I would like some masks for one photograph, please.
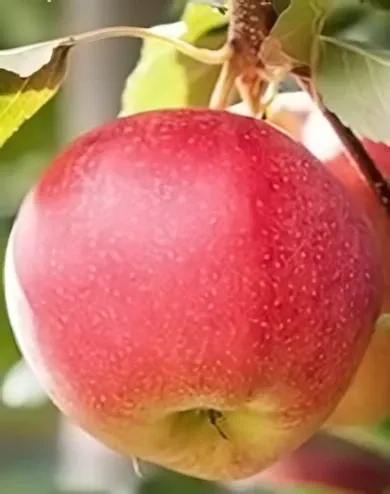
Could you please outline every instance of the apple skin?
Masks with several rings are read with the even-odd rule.
[[[303,147],[264,122],[224,112],[205,110],[164,110],[118,119],[78,139],[57,157],[23,203],[10,238],[6,256],[5,285],[9,315],[20,349],[54,402],[70,418],[114,450],[199,478],[223,481],[250,477],[302,443],[325,421],[343,395],[369,343],[380,306],[382,287],[377,245],[371,226],[333,175]]]
[[[286,93],[276,98],[269,112],[271,121],[275,125],[279,126],[304,145],[321,160],[350,193],[353,198],[365,212],[372,223],[381,246],[385,286],[381,312],[390,314],[390,221],[385,209],[378,201],[362,174],[346,155],[340,141],[327,121],[306,93]],[[327,422],[328,427],[355,425],[368,425],[377,422],[390,413],[390,328],[385,320],[374,336],[366,352],[363,360],[347,392]],[[376,143],[363,138],[363,145],[383,174],[390,179],[390,147],[382,143]]]
[[[329,427],[356,425],[369,425],[379,421],[390,413],[390,327],[382,327],[376,331],[366,352],[363,360],[351,385],[327,423]],[[381,313],[390,313],[390,221],[385,209],[374,195],[361,173],[352,165],[344,153],[338,155],[327,163],[328,167],[335,175],[363,206],[375,229],[382,248],[382,254],[385,285]],[[390,148],[382,143],[375,143],[365,139],[363,143],[366,149],[384,175],[390,179]]]
[[[382,264],[385,283],[384,296],[381,313],[390,313],[390,219],[386,209],[380,203],[370,188],[363,176],[350,161],[346,155],[341,151],[338,155],[329,160],[326,165],[360,203],[364,209],[374,227],[381,246],[383,263]],[[363,138],[362,142],[366,150],[373,159],[385,177],[390,180],[390,147],[382,143],[376,143]]]
[[[366,425],[377,423],[390,413],[390,340],[389,329],[378,329],[373,338],[369,346],[354,378],[346,393],[326,423],[326,427],[333,428],[331,427]]]
[[[382,265],[385,281],[384,298],[382,308],[382,313],[390,313],[390,258],[388,254],[390,250],[390,220],[385,208],[378,201],[361,172],[349,159],[344,152],[343,145],[332,128],[308,94],[304,92],[292,92],[278,95],[273,102],[267,113],[270,123],[283,131],[302,144],[328,168],[345,187],[357,203],[363,208],[374,228],[381,247],[383,261]],[[390,180],[390,147],[383,143],[378,143],[365,139],[361,139],[366,150],[372,157],[383,174]],[[241,104],[236,106],[236,112],[242,114],[246,113]]]

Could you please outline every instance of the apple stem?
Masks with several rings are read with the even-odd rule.
[[[212,409],[208,409],[210,410],[207,410],[207,415],[210,422],[212,426],[216,429],[219,434],[223,439],[228,440],[227,436],[221,428],[218,422],[222,419],[223,419],[223,414],[220,412]]]
[[[310,80],[301,78],[296,79],[302,89],[310,94],[336,133],[343,145],[346,153],[349,159],[356,164],[358,168],[365,178],[370,187],[380,202],[386,209],[387,213],[390,214],[390,183],[382,173],[361,142],[351,129],[344,125],[337,115],[330,111],[323,103],[317,94]]]
[[[229,60],[225,61],[210,101],[210,108],[224,109],[228,106],[232,92],[235,87],[253,115],[257,116],[266,106],[268,102],[262,101],[269,88],[270,84],[266,77],[263,63],[260,56],[262,43],[269,33],[277,17],[271,0],[231,0],[230,17],[226,47],[230,52]]]

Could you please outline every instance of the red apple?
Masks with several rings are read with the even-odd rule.
[[[58,156],[22,205],[7,250],[5,285],[10,318],[21,350],[58,407],[86,430],[117,451],[197,477],[218,480],[239,479],[255,474],[306,440],[325,421],[345,391],[369,343],[380,306],[382,287],[376,240],[370,225],[349,195],[329,171],[303,147],[264,122],[226,112],[203,110],[172,110],[146,113],[116,120],[80,138]]]
[[[277,97],[269,111],[271,122],[292,135],[318,157],[343,185],[368,216],[374,228],[382,249],[382,265],[385,281],[384,299],[382,305],[382,313],[390,313],[390,221],[387,213],[372,191],[363,175],[344,153],[342,145],[332,128],[306,93],[287,93]],[[381,326],[375,334],[366,352],[358,371],[345,395],[328,421],[326,426],[367,425],[377,422],[390,412],[390,342],[389,319],[381,319]],[[384,175],[390,180],[390,147],[364,139],[363,144]]]
[[[381,205],[365,179],[344,153],[340,152],[337,156],[327,162],[327,166],[352,194],[359,203],[363,206],[375,229],[382,248],[382,257],[383,261],[382,266],[384,271],[385,285],[384,298],[382,308],[382,313],[390,313],[390,218],[385,208]],[[365,139],[364,138],[363,143],[366,149],[384,175],[390,181],[390,148],[382,143],[375,143]]]
[[[382,309],[384,313],[390,312],[390,258],[388,254],[390,250],[390,222],[389,217],[385,209],[378,201],[361,172],[348,158],[344,152],[342,144],[332,128],[308,94],[304,92],[293,92],[278,95],[268,110],[269,121],[287,133],[303,145],[325,164],[328,169],[341,181],[353,198],[365,211],[374,227],[378,240],[381,245],[383,264],[382,262],[386,284]],[[383,174],[390,180],[390,147],[382,143],[377,143],[364,139],[362,141],[367,151],[376,162]],[[235,110],[244,113],[243,109],[237,105],[242,110]]]
[[[301,102],[308,116],[303,125],[299,140],[303,144],[318,158],[325,163],[326,167],[340,180],[357,203],[364,208],[374,228],[382,249],[382,265],[385,281],[384,298],[382,308],[382,313],[390,313],[390,220],[387,211],[379,201],[371,189],[365,178],[355,164],[352,163],[344,152],[342,144],[329,124],[318,109],[306,94],[301,97]],[[378,143],[362,138],[362,143],[385,177],[390,181],[390,147],[383,143]],[[288,105],[285,100],[283,110]],[[282,117],[278,116],[278,121],[282,122]],[[295,97],[290,95],[291,100]]]
[[[363,360],[351,385],[328,422],[327,426],[361,425],[372,424],[384,418],[390,411],[390,331],[388,319],[384,319],[382,326],[375,334],[366,352]],[[375,196],[362,175],[350,162],[345,154],[340,154],[326,165],[364,207],[366,212],[375,228],[382,247],[382,264],[385,282],[384,298],[382,304],[382,313],[390,313],[390,220],[386,211]],[[384,174],[390,179],[390,148],[383,144],[363,140],[364,146]]]
[[[378,329],[373,338],[365,354],[362,362],[347,391],[325,425],[331,428],[333,427],[375,424],[387,416],[390,412],[390,333],[389,329]]]
[[[344,444],[339,441],[318,436],[309,441],[297,451],[272,466],[254,478],[242,483],[243,487],[256,485],[272,488],[285,489],[300,486],[324,488],[324,492],[344,494],[384,494],[390,486],[390,466],[389,461],[355,447]]]

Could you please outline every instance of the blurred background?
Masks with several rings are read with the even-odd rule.
[[[337,440],[324,437],[315,438],[292,458],[254,481],[236,485],[222,486],[189,479],[145,465],[140,465],[142,477],[136,475],[131,463],[109,451],[66,421],[51,405],[20,357],[13,341],[6,314],[3,294],[0,292],[0,494],[43,494],[68,493],[125,494],[142,493],[203,494],[236,492],[259,493],[312,493],[329,492],[317,483],[326,478],[345,486],[337,492],[364,492],[371,494],[385,492],[384,487],[390,485],[390,464],[375,454],[366,452]],[[0,266],[4,257],[4,249],[14,216],[23,197],[53,156],[67,141],[118,114],[121,95],[126,78],[136,63],[139,55],[140,43],[135,40],[113,40],[82,47],[73,54],[71,70],[64,88],[59,95],[22,128],[0,151]],[[180,0],[41,0],[0,0],[0,48],[3,49],[103,26],[127,24],[148,26],[177,19],[184,1]],[[305,476],[317,485],[312,487],[273,488],[274,479],[288,478],[298,482]]]

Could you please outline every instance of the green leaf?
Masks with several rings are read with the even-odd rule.
[[[184,37],[188,43],[195,43],[203,36],[215,30],[222,28],[226,28],[228,23],[228,17],[205,5],[201,5],[189,4],[183,14],[182,21],[186,26],[187,33]]]
[[[361,135],[374,141],[382,141],[390,145],[390,12],[366,6],[352,8],[340,9],[333,12],[327,19],[319,39],[317,64],[313,68],[314,80],[318,91],[327,107],[337,115],[343,123]]]
[[[380,8],[390,10],[390,0],[371,0],[372,4],[373,5]]]
[[[328,434],[339,438],[365,449],[375,453],[385,458],[390,458],[390,436],[381,423],[371,428],[355,426],[335,428],[327,431]]]
[[[11,2],[1,1],[0,31],[1,44],[7,44],[3,48],[29,43],[33,40],[43,39],[47,36],[55,36],[56,27],[56,22],[60,7],[59,2],[48,2],[45,0],[34,0],[30,1],[27,9],[25,0],[12,0]]]
[[[162,494],[183,493],[190,494],[220,494],[227,493],[223,487],[211,482],[189,477],[175,472],[159,469],[151,476],[146,476],[140,484],[138,491],[138,494],[153,494],[157,493]]]
[[[15,362],[19,355],[10,327],[6,310],[4,292],[3,283],[0,283],[0,349],[1,347],[0,356],[0,382],[3,374],[8,370],[9,366]],[[5,228],[3,222],[0,222],[0,272],[3,273],[4,254],[6,246],[8,234],[8,229]]]
[[[55,95],[65,76],[67,63],[67,57],[70,47],[56,42],[52,42],[14,50],[8,50],[0,52],[0,147],[17,131],[24,122],[30,118],[47,102]]]
[[[341,490],[336,488],[324,486],[322,487],[318,486],[314,486],[300,485],[302,486],[292,488],[287,490],[283,491],[283,494],[342,494],[346,492]]]
[[[280,14],[289,7],[290,3],[290,0],[272,0],[273,5],[277,13]]]
[[[138,112],[161,108],[191,106],[203,106],[207,105],[220,70],[218,66],[207,65],[184,56],[173,47],[154,40],[145,40],[140,61],[138,65],[128,79],[122,99],[122,105],[121,116],[129,115]],[[186,9],[180,22],[159,26],[154,29],[158,32],[204,48],[215,49],[222,47],[226,39],[227,18],[216,11],[205,5],[190,4]]]
[[[193,45],[180,40],[168,37],[144,28],[127,26],[123,27],[104,28],[93,31],[20,48],[0,51],[0,147],[21,125],[41,108],[58,90],[65,76],[67,63],[67,56],[71,48],[77,44],[84,42],[91,42],[103,39],[119,37],[133,37],[153,39],[171,46],[194,59],[207,60],[214,64],[220,61],[220,54],[207,50],[195,49]],[[201,35],[210,22],[198,15],[194,17],[196,23],[194,31]],[[219,15],[219,23],[223,19],[225,18]],[[214,25],[218,28],[218,24],[214,19]]]
[[[282,12],[270,33],[270,37],[279,42],[282,50],[287,55],[298,65],[311,65],[313,48],[317,40],[317,36],[321,29],[322,23],[327,13],[332,6],[334,0],[291,0],[290,6]]]

